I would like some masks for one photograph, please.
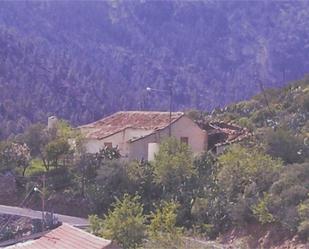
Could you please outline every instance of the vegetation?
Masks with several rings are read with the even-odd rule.
[[[151,82],[151,88],[166,89],[171,81],[173,85],[174,103],[175,109],[193,108],[211,111],[213,108],[247,98],[261,90],[260,81],[267,87],[284,85],[287,81],[298,79],[308,72],[308,22],[309,18],[308,1],[259,1],[170,1],[164,4],[160,1],[71,1],[1,1],[0,10],[0,120],[1,138],[6,138],[12,133],[17,134],[29,127],[31,123],[44,122],[50,114],[69,120],[74,125],[96,120],[118,110],[155,109],[168,110],[168,99],[164,94],[146,93],[145,89]],[[271,112],[264,107],[253,117],[258,125]],[[308,109],[308,100],[304,98],[302,105]],[[280,103],[287,107],[295,100]]]
[[[170,202],[166,202],[162,203],[160,207],[157,208],[156,212],[151,214],[151,222],[148,229],[149,231],[149,237],[150,241],[149,244],[153,243],[157,248],[181,248],[183,245],[183,237],[182,239],[183,232],[181,228],[177,227],[176,228],[177,208],[179,207],[177,203],[172,201]]]
[[[309,187],[308,142],[308,111],[306,102],[308,78],[280,90],[271,90],[248,101],[229,106],[224,110],[216,110],[211,118],[215,120],[223,120],[236,123],[250,124],[253,134],[237,144],[229,145],[224,152],[218,155],[208,152],[194,157],[187,145],[174,138],[169,138],[162,142],[153,162],[141,161],[123,162],[117,148],[104,148],[96,154],[86,153],[83,147],[83,137],[65,122],[61,122],[53,129],[48,130],[41,125],[34,125],[21,134],[0,143],[0,172],[16,175],[20,194],[28,192],[29,188],[40,184],[41,175],[46,174],[46,194],[50,202],[54,196],[66,196],[62,203],[66,203],[69,208],[76,207],[76,202],[72,204],[69,200],[77,200],[80,205],[86,203],[85,214],[93,214],[90,218],[93,233],[116,241],[125,248],[167,248],[185,248],[184,236],[193,234],[212,239],[231,228],[238,226],[245,227],[250,224],[273,225],[291,235],[297,235],[304,241],[308,240],[308,209]],[[198,124],[207,126],[208,114],[195,111],[189,114]],[[287,99],[295,99],[292,104]],[[268,100],[266,104],[265,95]]]
[[[189,148],[185,143],[181,143],[175,138],[169,138],[161,144],[159,151],[155,157],[154,168],[154,178],[155,182],[163,187],[165,191],[171,193],[175,193],[182,192],[183,187],[187,180],[195,174],[195,170],[193,166],[193,158],[192,153]]]
[[[105,238],[111,239],[118,242],[124,249],[134,248],[138,248],[142,243],[145,236],[146,225],[144,224],[146,219],[143,213],[143,206],[139,202],[139,196],[130,196],[125,194],[122,201],[118,200],[116,202],[113,206],[113,211],[109,211],[102,223],[102,236]]]

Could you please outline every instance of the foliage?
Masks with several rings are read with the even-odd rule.
[[[96,155],[95,154],[87,153],[81,153],[75,160],[74,164],[74,168],[76,171],[77,176],[79,176],[79,181],[81,184],[81,193],[84,197],[85,185],[86,184],[90,182],[94,182],[95,179],[97,175],[97,170],[100,166],[100,164]]]
[[[248,130],[252,132],[253,130],[254,132],[255,127],[254,123],[249,119],[247,117],[243,117],[239,119],[237,123],[242,127],[244,127],[248,129]]]
[[[23,134],[18,137],[18,141],[19,140],[26,144],[30,148],[30,152],[32,157],[37,157],[42,155],[42,150],[46,144],[47,144],[49,139],[48,134],[46,131],[46,129],[45,125],[41,124],[35,124],[31,126],[23,133]]]
[[[282,226],[288,229],[293,232],[296,232],[300,222],[299,217],[297,210],[297,206],[308,197],[309,189],[309,171],[308,162],[303,164],[298,164],[288,165],[284,168],[280,174],[279,179],[273,183],[269,190],[269,195],[270,197],[269,202],[268,209],[277,221],[279,221]]]
[[[184,187],[185,182],[190,178],[196,173],[193,164],[193,160],[192,153],[187,145],[178,141],[176,138],[169,138],[160,144],[159,152],[156,154],[154,164],[154,179],[156,183],[162,185],[165,190],[169,193],[175,194],[179,191],[181,192]]]
[[[138,248],[142,243],[146,235],[145,232],[146,227],[145,224],[146,219],[143,213],[143,207],[140,203],[140,196],[132,196],[125,194],[121,200],[117,199],[115,204],[113,204],[113,210],[110,210],[104,219],[103,224],[102,231],[102,235],[104,238],[111,239],[115,241],[121,246],[125,249]]]
[[[25,144],[21,144],[10,142],[1,142],[0,145],[0,170],[2,171],[11,170],[15,170],[19,168],[23,169],[22,170],[22,176],[24,176],[26,170],[29,165],[30,161],[30,151],[29,147]]]
[[[253,214],[257,217],[258,221],[262,224],[265,224],[270,223],[275,221],[275,220],[273,216],[269,211],[267,205],[269,204],[270,198],[268,194],[266,194],[257,204],[252,207]]]
[[[112,160],[119,159],[121,156],[118,148],[112,147],[113,148],[107,147],[100,149],[98,153],[96,153],[96,157],[100,160]]]
[[[130,182],[130,185],[134,186],[135,191],[141,196],[141,200],[143,204],[146,211],[150,211],[153,207],[153,202],[163,197],[161,195],[162,193],[159,186],[154,183],[154,169],[152,164],[146,161],[141,161],[132,161],[126,166],[126,170],[127,176]]]
[[[25,171],[25,176],[39,175],[44,173],[46,169],[45,168],[42,161],[39,159],[32,159],[30,162],[30,164],[26,172]]]
[[[253,148],[249,149],[242,147],[239,145],[234,145],[230,147],[229,151],[218,158],[221,167],[218,176],[218,183],[222,191],[225,195],[229,204],[230,214],[233,220],[238,223],[241,223],[250,221],[252,214],[251,207],[256,204],[258,197],[268,190],[272,183],[277,177],[282,165],[280,161],[272,159],[270,156],[264,154]]]
[[[74,164],[73,166],[77,176],[77,179],[81,186],[81,193],[83,197],[85,194],[85,185],[90,184],[95,184],[95,181],[98,174],[98,169],[103,168],[107,161],[115,160],[120,158],[120,154],[118,148],[109,148],[107,147],[102,149],[97,153],[89,153],[81,151],[75,156],[74,160]]]
[[[176,202],[171,201],[169,202],[163,202],[160,207],[157,208],[155,212],[150,215],[151,220],[148,231],[150,240],[159,248],[180,248],[183,243],[181,236],[182,236],[182,229],[176,226],[177,210],[179,206]]]
[[[306,200],[298,206],[298,212],[300,219],[300,223],[298,227],[298,234],[304,239],[309,240],[309,199]]]
[[[214,195],[208,194],[203,197],[199,197],[194,200],[191,211],[193,223],[193,228],[197,233],[202,234],[206,236],[211,239],[215,239],[218,235],[218,234],[223,232],[227,230],[230,226],[230,222],[228,214],[227,205],[228,207],[225,197],[217,191],[212,194]]]
[[[219,186],[217,177],[219,170],[219,166],[213,154],[208,151],[195,159],[194,164],[197,174],[192,180],[195,184],[193,190],[195,193],[193,202],[191,208],[191,213],[194,226],[195,230],[206,235],[211,238],[215,238],[219,232],[224,231],[229,225],[229,221],[226,208],[227,206],[226,199]]]
[[[247,98],[260,90],[257,79],[266,83],[264,87],[281,85],[288,81],[298,78],[308,72],[307,52],[308,34],[308,1],[287,2],[262,0],[252,2],[226,1],[170,1],[164,4],[154,1],[93,1],[89,2],[81,1],[77,3],[70,1],[29,2],[1,1],[0,15],[1,69],[0,125],[2,137],[20,132],[32,123],[45,121],[49,115],[56,115],[67,119],[75,125],[99,119],[104,115],[118,110],[139,109],[167,109],[169,99],[159,94],[150,97],[145,94],[146,82],[152,82],[152,88],[167,88],[167,82],[174,82],[174,109],[193,108],[211,110],[215,107]]]
[[[198,191],[197,195],[202,195],[207,191],[212,192],[216,192],[217,186],[218,188],[217,181],[218,167],[216,157],[210,152],[204,152],[203,154],[199,156],[194,159],[194,166],[196,173],[193,178],[193,180],[196,184],[197,189]]]
[[[51,190],[60,191],[67,188],[72,186],[73,184],[74,176],[72,173],[68,168],[64,167],[59,167],[61,168],[54,168],[45,173],[46,174],[47,182],[48,189]]]
[[[62,166],[65,166],[67,157],[72,154],[72,151],[70,146],[68,142],[65,138],[59,138],[49,142],[45,147],[43,156],[43,160],[44,166],[45,166],[47,171],[49,170],[51,166],[58,168],[60,165],[60,160],[62,160]]]
[[[97,176],[94,182],[89,182],[85,187],[85,195],[88,200],[90,205],[93,212],[99,214],[106,213],[110,206],[114,201],[115,198],[121,198],[125,193],[129,193],[134,194],[136,190],[135,186],[131,182],[127,175],[126,168],[126,164],[123,162],[114,160],[112,161],[107,161],[101,164],[100,168],[97,171]]]
[[[97,236],[100,236],[101,232],[102,233],[101,229],[102,231],[103,221],[103,220],[96,215],[94,214],[95,215],[91,215],[88,217],[90,226],[90,232]]]
[[[267,153],[275,157],[279,157],[287,164],[304,162],[304,161],[308,156],[308,148],[304,144],[304,138],[295,135],[290,131],[286,129],[280,128],[275,130],[271,130],[265,134],[266,139]]]
[[[230,147],[229,151],[218,158],[221,167],[218,175],[218,179],[220,186],[225,192],[230,201],[235,201],[239,194],[245,194],[246,190],[251,186],[256,185],[258,192],[261,192],[267,190],[275,178],[282,165],[280,161],[272,159],[270,156],[263,154],[256,149],[249,149],[242,147],[239,145],[234,145]]]

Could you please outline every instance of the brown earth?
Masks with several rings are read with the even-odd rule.
[[[293,236],[287,231],[277,226],[271,225],[263,226],[258,224],[248,225],[245,229],[243,228],[235,228],[223,235],[219,237],[218,241],[222,248],[231,249],[309,249],[309,242],[306,243],[300,240],[297,236]]]

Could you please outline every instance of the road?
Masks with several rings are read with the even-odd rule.
[[[41,219],[42,215],[41,211],[37,211],[30,209],[17,207],[11,206],[0,205],[0,214],[5,214],[23,216],[28,217],[34,219]],[[87,226],[88,228],[89,224],[88,220],[83,218],[70,216],[58,214],[54,214],[54,215],[60,222],[67,223],[73,226],[82,228]]]

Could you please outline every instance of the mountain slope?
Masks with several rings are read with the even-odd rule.
[[[168,109],[168,98],[164,94],[146,93],[145,88],[149,86],[161,89],[167,89],[169,84],[173,84],[175,109],[197,108],[207,110],[249,97],[261,90],[261,83],[266,87],[280,86],[291,80],[303,77],[309,70],[309,65],[306,56],[309,52],[309,5],[307,1],[288,2],[250,1],[236,2],[214,1],[188,2],[126,1],[94,2],[76,1],[38,2],[20,1],[16,2],[2,1],[0,5],[0,39],[1,43],[0,78],[0,86],[2,90],[0,94],[0,124],[2,137],[21,131],[32,122],[45,121],[48,115],[55,114],[76,124],[92,121],[117,110],[142,109]]]

